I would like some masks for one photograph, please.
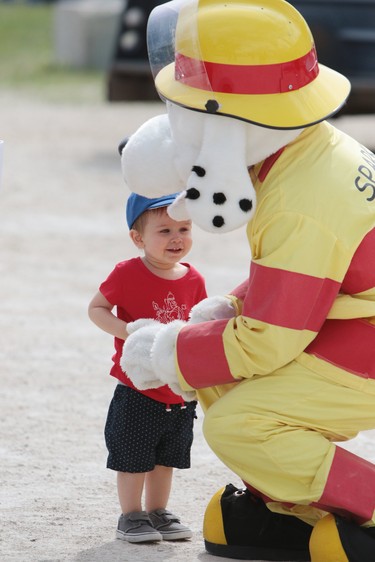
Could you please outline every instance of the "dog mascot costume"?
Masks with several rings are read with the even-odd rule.
[[[129,324],[122,366],[139,389],[168,385],[187,398],[196,394],[205,412],[204,435],[213,452],[244,482],[244,490],[228,485],[216,493],[208,505],[204,519],[205,548],[213,555],[249,560],[311,560],[315,562],[375,562],[375,465],[336,445],[357,435],[359,431],[375,428],[375,155],[325,121],[343,106],[351,88],[347,78],[318,63],[313,39],[305,19],[284,0],[178,0],[159,5],[151,14],[148,25],[149,56],[158,92],[166,102],[167,112],[144,123],[123,148],[121,161],[125,179],[130,189],[149,198],[180,190],[181,194],[167,211],[178,221],[189,217],[202,228],[219,234],[246,224],[252,259],[248,279],[229,295],[208,298],[193,309],[189,323],[175,321],[165,325],[145,319]]]

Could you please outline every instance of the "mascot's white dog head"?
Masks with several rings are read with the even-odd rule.
[[[182,193],[167,211],[176,220],[190,218],[203,229],[212,232],[228,232],[248,222],[253,215],[256,203],[254,189],[248,172],[251,166],[264,160],[294,140],[305,127],[318,123],[339,110],[349,94],[350,84],[345,77],[318,63],[312,35],[304,19],[291,5],[282,0],[174,0],[156,8],[151,14],[148,26],[148,44],[150,61],[159,95],[167,102],[167,114],[150,119],[132,136],[122,152],[122,169],[130,190],[145,196],[154,197],[177,191]]]

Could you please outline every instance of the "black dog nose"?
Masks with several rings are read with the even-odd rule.
[[[125,137],[119,144],[118,146],[118,150],[120,157],[122,154],[122,152],[124,148],[129,140],[129,137]]]

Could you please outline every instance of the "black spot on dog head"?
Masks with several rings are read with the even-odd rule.
[[[225,222],[223,217],[219,215],[218,215],[214,217],[212,221],[213,226],[219,228],[223,226],[224,226]]]
[[[199,198],[200,196],[200,191],[195,188],[189,188],[186,192],[186,198],[188,199],[195,200]]]
[[[253,205],[252,201],[248,199],[241,199],[239,202],[239,206],[242,211],[246,213],[252,210]]]
[[[219,110],[219,103],[215,100],[211,100],[213,99],[206,101],[205,107],[208,113],[214,114],[215,113]]]
[[[195,172],[198,176],[199,177],[204,177],[206,173],[205,169],[200,166],[193,166],[192,168],[192,172]]]
[[[218,193],[214,193],[213,198],[213,200],[214,204],[219,205],[223,205],[226,201],[227,199],[224,193],[220,192]]]

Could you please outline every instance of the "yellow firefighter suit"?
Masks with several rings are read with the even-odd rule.
[[[217,456],[250,486],[262,493],[272,511],[291,512],[312,524],[325,511],[348,514],[362,525],[375,525],[375,466],[334,444],[355,437],[358,432],[375,427],[375,156],[358,143],[325,121],[304,130],[300,136],[283,150],[250,171],[257,194],[257,210],[247,229],[252,256],[249,279],[231,295],[237,310],[236,318],[185,326],[178,335],[176,358],[181,386],[184,390],[199,389],[199,400],[206,411],[204,425],[205,437]],[[355,474],[362,474],[359,485]]]

